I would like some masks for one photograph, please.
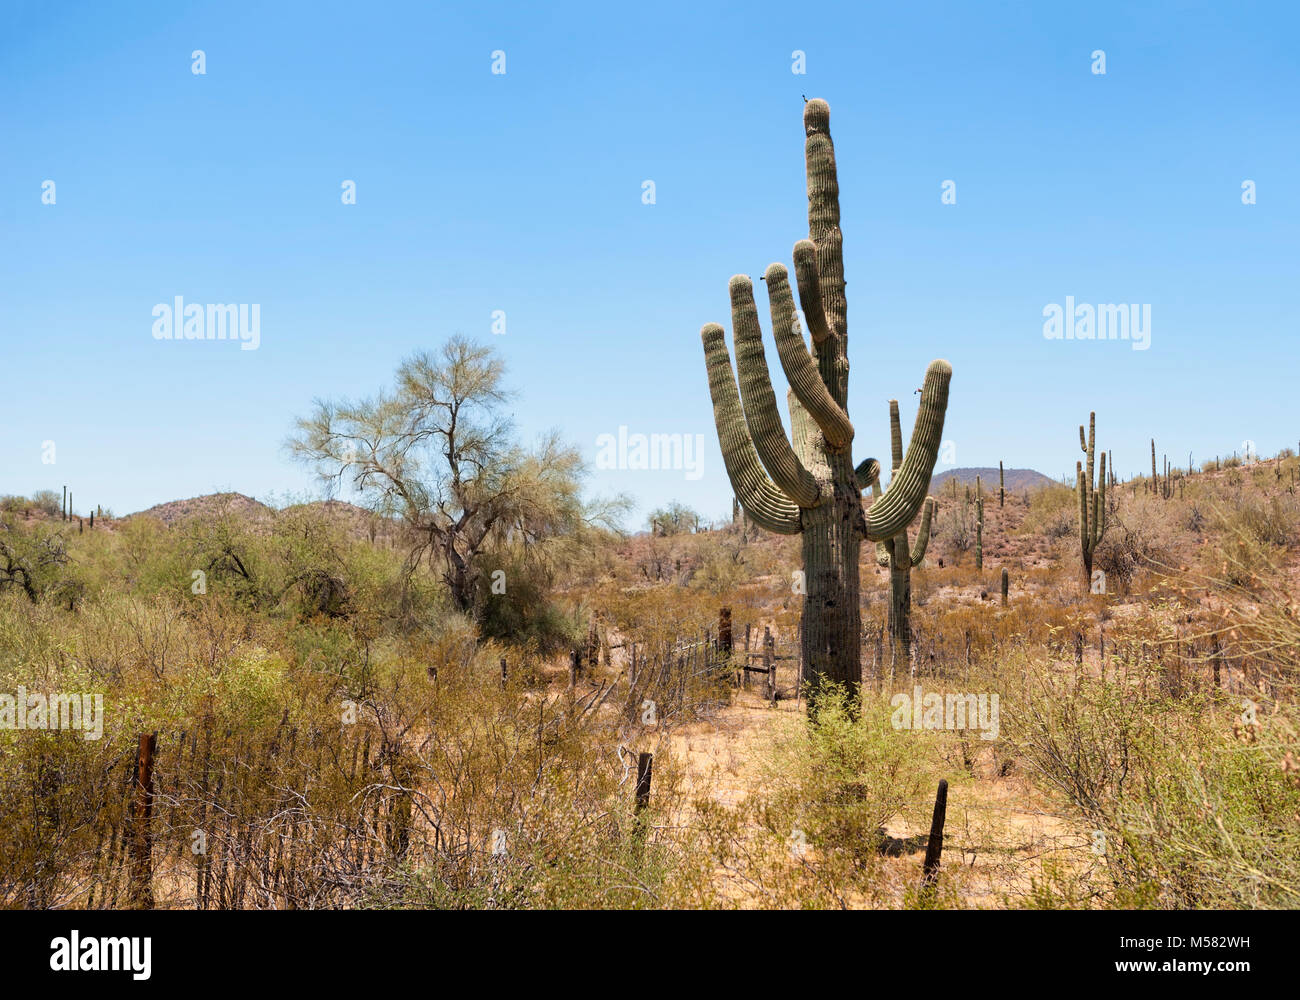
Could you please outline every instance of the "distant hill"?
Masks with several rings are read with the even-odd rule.
[[[241,493],[227,492],[162,503],[128,516],[143,516],[155,518],[170,526],[178,522],[197,517],[210,517],[228,514],[237,514],[249,517],[254,521],[269,517],[273,512],[273,508]]]
[[[235,515],[257,530],[269,530],[277,515],[275,508],[240,493],[226,492],[167,502],[127,516],[157,518],[169,527],[189,520]],[[376,516],[366,509],[350,503],[331,499],[287,507],[284,511],[317,510],[342,525],[349,534],[358,538],[370,536],[373,529],[374,537],[394,535],[401,527],[400,521]]]
[[[985,491],[996,494],[999,484],[997,467],[982,467],[980,468],[959,468],[937,473],[931,479],[930,493],[937,496],[941,489],[948,486],[949,480],[955,479],[960,486],[974,486],[978,475]],[[1004,474],[1006,491],[1011,492],[1020,492],[1037,489],[1044,486],[1053,485],[1056,481],[1034,470],[1028,469],[1014,469],[1006,468]]]

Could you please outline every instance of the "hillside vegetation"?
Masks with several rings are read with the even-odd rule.
[[[409,564],[407,528],[344,504],[303,504],[277,509],[236,495],[163,506],[130,518],[65,521],[32,498],[6,498],[0,522],[0,691],[102,695],[101,736],[67,729],[0,728],[0,901],[11,907],[741,907],[764,906],[1115,907],[1292,907],[1300,905],[1300,753],[1295,687],[1300,660],[1297,459],[1282,457],[1177,476],[1168,490],[1137,479],[1108,490],[1109,527],[1094,557],[1104,591],[1080,588],[1078,498],[1068,486],[1008,490],[1004,506],[985,480],[981,570],[975,567],[974,511],[961,488],[939,486],[928,553],[912,573],[912,634],[905,650],[886,636],[890,573],[863,547],[862,699],[822,698],[809,722],[798,675],[798,543],[739,522],[718,530],[592,535],[536,567],[505,546],[483,552],[482,573],[504,568],[502,593],[485,587],[462,609],[430,563]],[[963,728],[901,726],[898,700],[924,692],[998,697],[997,716]],[[921,868],[938,780],[948,781],[947,828],[939,876],[921,892]],[[148,824],[136,815],[140,735],[155,734]],[[653,754],[648,796],[637,799],[642,754]],[[142,875],[137,848],[147,830],[149,869]],[[722,609],[730,611],[731,651],[720,635]]]

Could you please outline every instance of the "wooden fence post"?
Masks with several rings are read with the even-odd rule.
[[[922,891],[926,892],[932,888],[937,878],[940,866],[946,816],[946,804],[948,785],[946,779],[940,779],[938,786],[932,818],[932,823],[923,866]]]
[[[741,671],[741,681],[743,689],[748,689],[749,685],[749,673],[748,669],[749,663],[749,654],[751,647],[751,631],[752,623],[747,622],[745,628],[744,648],[745,656],[743,660],[743,667]]]
[[[636,806],[638,810],[643,810],[648,807],[652,780],[652,774],[653,754],[646,752],[641,752],[638,757],[636,792]]]
[[[137,908],[152,909],[154,905],[152,886],[151,855],[152,846],[150,824],[153,794],[153,768],[156,734],[139,734],[137,763],[132,802],[132,827],[133,843],[132,847],[131,896],[132,902]]]
[[[804,627],[802,613],[801,611],[798,627],[797,635],[796,670],[795,698],[797,707],[801,696],[801,688],[802,676],[804,669],[803,644],[803,637]]]
[[[642,752],[638,754],[634,815],[634,834],[639,838],[644,837],[646,830],[646,821],[643,813],[648,809],[651,789],[653,756],[650,752]]]
[[[775,704],[776,698],[776,681],[774,651],[774,640],[769,627],[765,626],[764,633],[763,664],[766,671],[768,692],[769,699]]]

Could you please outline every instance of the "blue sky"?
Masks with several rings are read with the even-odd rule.
[[[1149,467],[1149,438],[1179,464],[1255,444],[1263,454],[1296,443],[1297,275],[1300,270],[1300,71],[1293,48],[1300,19],[1293,4],[674,4],[5,3],[0,18],[0,366],[0,494],[70,486],[81,510],[98,503],[119,512],[226,488],[265,498],[309,491],[313,480],[281,450],[286,433],[315,397],[363,396],[383,386],[402,357],[461,333],[492,343],[507,360],[522,435],[557,427],[595,463],[601,433],[703,435],[702,472],[593,469],[590,490],[634,494],[640,512],[677,498],[712,516],[729,513],[731,493],[717,448],[698,332],[706,321],[730,323],[726,282],[734,272],[757,276],[807,234],[801,94],[830,101],[841,186],[856,457],[888,452],[887,399],[900,398],[908,427],[926,363],[945,356],[955,368],[945,434],[960,466],[1008,464],[1058,476],[1074,469],[1078,424],[1096,409],[1099,440],[1125,476]],[[154,340],[152,308],[180,294],[187,302],[260,304],[260,347]],[[1043,308],[1066,300],[1151,305],[1151,344],[1045,340]],[[341,204],[342,181],[356,181],[356,205]],[[491,334],[492,311],[506,311],[506,335]],[[1255,181],[1257,204],[1242,204],[1243,181]],[[943,181],[956,182],[956,204],[941,203]],[[56,204],[42,204],[43,181],[55,181]],[[506,52],[506,73],[492,74],[493,51]],[[806,74],[792,73],[794,50],[806,52]],[[204,50],[206,74],[192,73],[193,50]],[[56,464],[42,464],[44,441],[56,442]],[[1092,73],[1095,49],[1105,50],[1106,74]],[[654,180],[655,204],[642,203],[643,181]]]

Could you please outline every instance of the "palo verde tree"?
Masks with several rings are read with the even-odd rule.
[[[773,263],[765,273],[775,343],[790,389],[787,396],[794,443],[785,437],[769,375],[751,280],[742,274],[731,278],[730,291],[739,391],[721,324],[709,323],[701,331],[718,436],[732,488],[751,521],[770,532],[801,535],[804,573],[803,656],[810,692],[831,681],[855,692],[861,680],[859,551],[862,541],[883,542],[901,534],[925,501],[941,437],[952,370],[947,361],[935,360],[927,369],[914,431],[903,463],[881,502],[864,511],[861,490],[869,481],[854,468],[850,448],[855,431],[847,413],[848,362],[846,304],[837,174],[826,101],[808,101],[804,113],[809,238],[794,244],[793,259],[800,300],[812,340],[811,354],[803,336],[784,265]]]
[[[698,530],[700,519],[699,514],[688,506],[678,501],[673,501],[662,507],[657,508],[649,514],[647,522],[653,535],[669,535],[687,533]]]
[[[445,582],[455,607],[466,612],[473,608],[476,595],[492,589],[479,586],[484,574],[492,569],[485,557],[491,551],[513,546],[537,560],[573,541],[588,528],[611,525],[623,502],[585,505],[579,491],[585,469],[579,453],[551,433],[530,450],[516,443],[506,406],[512,395],[504,388],[504,364],[491,349],[456,336],[435,352],[421,352],[404,361],[397,370],[394,386],[367,400],[316,403],[314,413],[300,420],[288,447],[297,458],[313,465],[330,490],[347,481],[377,514],[402,518],[413,534],[406,567],[411,572],[425,561]]]

